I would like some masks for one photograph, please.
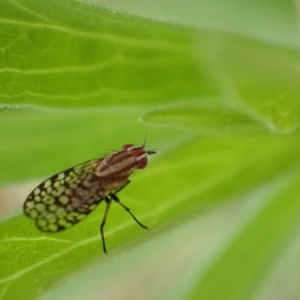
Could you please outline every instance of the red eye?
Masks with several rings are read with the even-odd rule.
[[[125,144],[122,148],[122,150],[126,150],[130,148],[133,148],[135,146],[132,144]]]
[[[136,164],[138,169],[142,169],[146,167],[148,162],[147,157],[143,157],[137,161]]]

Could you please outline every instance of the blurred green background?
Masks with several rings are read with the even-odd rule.
[[[0,4],[0,180],[0,194],[0,299],[229,299],[299,299],[300,211],[300,166],[299,157],[300,85],[299,20],[296,2],[279,0],[271,1],[200,0],[82,1],[3,0]],[[87,218],[73,228],[57,234],[45,234],[36,229],[33,222],[23,215],[21,207],[31,189],[47,177],[84,161],[98,157],[127,143],[141,144],[147,135],[147,149],[157,149],[157,154],[152,156],[146,169],[135,173],[129,186],[120,193],[120,198],[150,230],[142,230],[118,205],[112,205],[105,230],[108,254],[103,255],[99,232],[104,206],[100,206]]]

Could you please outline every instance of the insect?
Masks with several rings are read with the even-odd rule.
[[[146,229],[148,228],[138,221],[129,208],[122,203],[118,198],[117,193],[130,183],[129,176],[137,169],[141,169],[145,168],[148,162],[147,156],[157,152],[153,150],[145,150],[145,143],[139,147],[132,144],[126,144],[119,150],[106,155],[102,158],[88,161],[57,174],[49,178],[36,187],[29,195],[26,200],[23,208],[25,215],[34,220],[36,225],[41,231],[48,232],[58,232],[69,228],[81,221],[99,205],[103,201],[107,204],[100,227],[102,243],[104,253],[107,253],[104,234],[104,228],[109,210],[112,200],[121,205],[141,227]]]

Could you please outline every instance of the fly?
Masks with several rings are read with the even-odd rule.
[[[104,228],[110,206],[112,201],[116,202],[124,208],[141,227],[147,229],[147,227],[137,220],[129,208],[119,200],[117,193],[130,183],[129,177],[135,170],[146,168],[148,161],[148,156],[157,153],[153,150],[145,150],[145,144],[138,146],[131,144],[126,144],[119,150],[106,155],[102,158],[88,161],[59,173],[49,178],[36,187],[29,195],[26,200],[23,208],[25,215],[34,220],[36,225],[41,231],[48,232],[58,232],[70,228],[82,220],[98,206],[103,201],[107,204],[100,227],[102,243],[104,253],[107,253],[104,234]]]

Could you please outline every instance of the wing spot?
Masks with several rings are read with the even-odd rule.
[[[60,226],[64,226],[65,228],[65,226],[67,223],[68,222],[64,219],[60,219],[59,218],[58,223]]]
[[[45,211],[46,207],[44,204],[40,203],[38,203],[38,205],[37,203],[35,207],[38,212],[42,212]]]
[[[57,188],[57,187],[61,186],[61,182],[58,181],[54,183],[53,186]]]
[[[30,201],[26,202],[26,208],[30,209],[34,208],[35,204],[33,203],[35,202]]]
[[[50,205],[54,203],[55,201],[55,199],[54,198],[50,196],[47,196],[42,199],[43,203]]]
[[[61,195],[64,191],[64,187],[63,186],[59,186],[61,187],[57,188],[57,190],[53,190],[52,193],[53,195],[57,197]]]
[[[35,196],[34,199],[34,201],[39,202],[40,202],[42,198],[39,196]]]
[[[50,213],[45,216],[45,217],[49,223],[55,223],[57,220],[56,216],[52,213]]]
[[[93,204],[95,201],[95,199],[93,198],[91,198],[86,201],[88,204]],[[98,196],[99,198],[103,198],[100,196],[100,197]]]
[[[90,211],[94,209],[96,209],[94,208],[98,205],[94,204],[92,205],[90,205],[89,208]]]
[[[35,219],[38,217],[38,213],[37,210],[34,209],[30,211],[29,214],[30,218]]]
[[[50,231],[54,232],[58,230],[58,228],[57,224],[49,224],[48,229]]]
[[[78,213],[77,212],[73,212],[68,214],[66,219],[70,221],[76,221],[77,217],[78,217]]]
[[[61,180],[65,178],[65,174],[64,173],[60,173],[57,178],[59,179],[57,180]]]
[[[38,188],[37,187],[34,191],[34,195],[36,195],[40,194],[41,190]]]
[[[65,192],[66,195],[72,196],[73,195],[73,191],[70,189],[66,189]]]
[[[88,208],[89,207],[85,204],[81,205],[78,209],[79,212],[85,213]]]
[[[47,188],[52,185],[52,184],[51,180],[48,180],[44,182],[44,188]]]
[[[85,199],[81,199],[76,197],[72,197],[71,200],[72,201],[71,204],[71,212],[74,208],[75,210],[79,205],[80,207],[80,204],[84,201],[81,201]]]
[[[48,207],[50,212],[55,212],[53,211],[57,210],[57,208],[58,206],[54,204],[53,204]]]
[[[59,218],[64,218],[66,215],[67,214],[65,210],[61,207],[59,208],[58,208],[56,212],[56,216]],[[61,221],[60,219],[59,222]]]
[[[43,219],[38,219],[36,223],[38,227],[44,230],[45,230],[45,229],[47,225],[47,221]]]
[[[75,218],[79,221],[85,218],[87,216],[84,214],[80,214]]]
[[[61,195],[63,196],[61,196],[58,198],[60,203],[64,205],[66,205],[68,203],[69,199],[67,196]]]
[[[59,225],[65,227],[66,229],[72,227],[72,224],[68,222],[64,219],[60,219],[58,222]]]

